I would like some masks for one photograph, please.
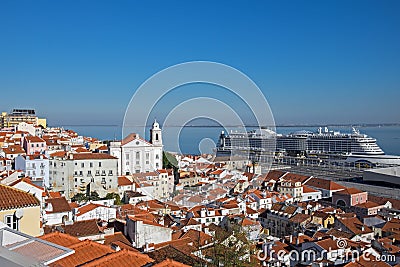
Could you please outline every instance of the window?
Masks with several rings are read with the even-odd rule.
[[[105,177],[103,177],[101,183],[104,184],[106,183]]]
[[[99,167],[102,167],[102,163],[100,161],[98,164]]]
[[[81,168],[84,168],[84,163],[81,163]]]
[[[91,175],[91,170],[88,170],[88,175]]]
[[[107,175],[112,176],[113,175],[113,171],[111,170],[109,170],[109,174]]]
[[[156,159],[159,159],[159,155],[157,153],[156,155]]]
[[[93,162],[90,162],[90,168],[94,167],[93,166]]]
[[[140,159],[140,152],[136,152],[136,160]]]
[[[17,230],[19,230],[19,222],[17,218],[13,215],[6,215],[5,218],[6,225],[12,229]]]
[[[128,160],[129,160],[129,153],[126,153],[125,155],[125,159]]]

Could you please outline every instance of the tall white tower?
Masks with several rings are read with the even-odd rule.
[[[151,138],[150,139],[150,143],[157,146],[162,146],[162,134],[161,129],[158,122],[155,120],[150,131]]]

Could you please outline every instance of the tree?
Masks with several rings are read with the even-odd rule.
[[[119,194],[117,193],[107,193],[106,197],[104,198],[107,199],[113,199],[115,200],[114,204],[117,205],[122,205],[122,202]]]
[[[175,171],[175,168],[178,169],[178,162],[176,158],[170,153],[163,151],[163,168],[166,169],[174,169]]]
[[[99,194],[95,191],[92,191],[88,197],[87,200],[90,200],[95,201],[100,200]]]
[[[219,231],[216,231],[215,242],[212,253],[212,263],[218,266],[233,266],[237,267],[244,266],[253,266],[255,265],[249,262],[251,252],[251,248],[250,242],[246,239],[246,234],[242,232],[238,226],[234,226],[232,230],[226,231],[221,228]]]
[[[177,184],[179,180],[179,171],[178,162],[174,155],[173,155],[170,153],[163,151],[163,168],[166,169],[173,169],[174,178],[175,184]]]
[[[76,194],[70,199],[74,202],[82,202],[87,200],[87,198],[85,194],[83,193],[78,193]]]

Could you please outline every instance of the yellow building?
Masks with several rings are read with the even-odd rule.
[[[34,126],[38,126],[40,125],[46,128],[47,124],[47,123],[46,119],[40,118],[39,119],[36,115],[35,110],[29,109],[14,109],[11,113],[3,112],[1,113],[0,120],[0,128],[5,128],[17,126],[19,123],[24,122],[33,124]]]
[[[13,229],[32,236],[39,236],[41,233],[40,219],[41,221],[40,212],[40,201],[36,197],[31,194],[15,188],[3,185],[0,185],[0,221],[7,225],[9,227]]]
[[[329,228],[333,226],[335,221],[334,215],[318,211],[316,211],[312,216],[312,223],[313,223],[321,225],[325,228]]]

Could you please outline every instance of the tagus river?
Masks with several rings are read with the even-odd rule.
[[[178,146],[182,153],[191,154],[199,154],[201,149],[202,152],[207,152],[202,147],[206,150],[211,150],[212,142],[216,144],[219,136],[222,130],[230,131],[221,127],[214,126],[200,127],[184,126],[180,131],[179,137],[168,135],[169,131],[168,127],[164,128],[164,134],[163,139],[165,150],[171,150]],[[400,155],[400,126],[383,126],[381,127],[358,127],[361,133],[366,134],[376,139],[379,146],[384,150],[386,154],[395,155]],[[103,140],[119,140],[122,136],[122,127],[114,125],[94,126],[73,126],[63,125],[64,129],[71,129],[77,132],[81,135],[94,137]],[[319,127],[277,127],[277,132],[283,134],[289,133],[302,130],[313,131],[317,131]],[[330,130],[336,130],[342,132],[351,132],[351,126],[345,126],[339,127],[329,127]],[[145,138],[149,140],[149,128],[146,128],[146,134]],[[206,142],[203,141],[206,137]]]

